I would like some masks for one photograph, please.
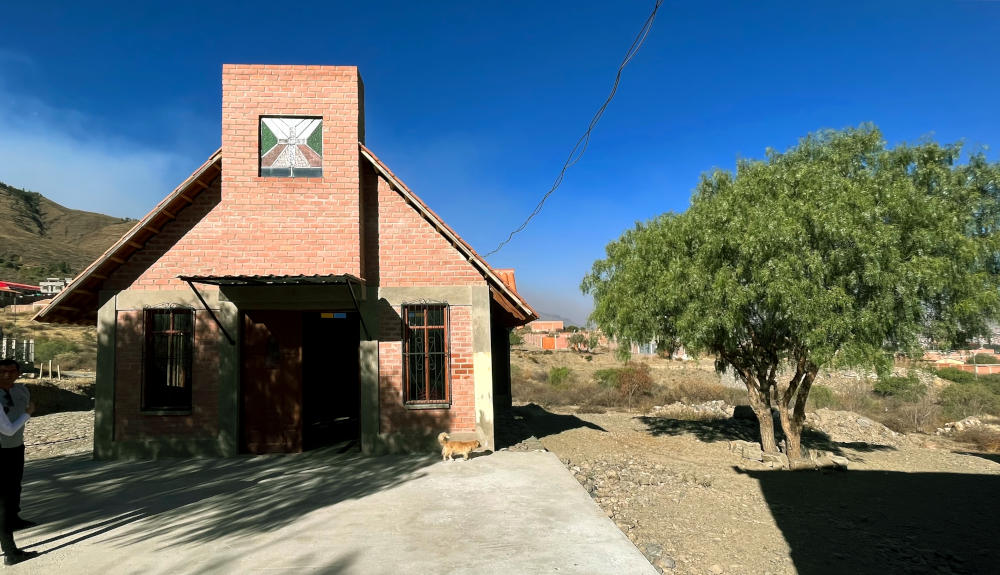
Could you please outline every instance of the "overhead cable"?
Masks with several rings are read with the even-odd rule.
[[[524,230],[530,222],[541,210],[546,200],[561,184],[567,170],[578,162],[587,148],[593,130],[617,92],[624,68],[638,52],[645,40],[651,28],[657,12],[664,0],[656,0],[653,8],[627,52],[617,71],[611,91],[601,106],[594,115],[585,132],[575,144],[562,168],[549,191],[545,193],[534,209],[521,225],[510,233],[507,238],[485,256],[489,256],[495,254],[511,241],[515,235]]]

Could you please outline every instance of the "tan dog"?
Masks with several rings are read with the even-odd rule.
[[[471,451],[481,446],[481,444],[478,440],[470,441],[451,441],[447,433],[442,432],[438,436],[438,441],[442,447],[441,451],[443,460],[453,460],[453,455],[463,455],[465,460],[469,460]]]

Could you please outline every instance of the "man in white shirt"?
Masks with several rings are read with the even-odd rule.
[[[38,552],[25,552],[16,547],[13,537],[13,531],[34,525],[34,523],[19,518],[21,489],[24,467],[24,455],[23,426],[32,410],[30,403],[30,395],[25,385],[14,383],[20,375],[20,366],[14,360],[0,360],[0,402],[3,408],[3,415],[0,419],[0,546],[4,553],[4,565],[13,565],[36,556]]]

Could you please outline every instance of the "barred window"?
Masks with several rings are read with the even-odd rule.
[[[142,405],[143,410],[189,410],[191,406],[192,355],[194,336],[194,313],[192,309],[150,309],[145,311],[145,366]]]
[[[403,352],[404,394],[405,402],[409,404],[431,404],[450,403],[450,355],[448,325],[448,306],[444,304],[403,305],[404,341]]]

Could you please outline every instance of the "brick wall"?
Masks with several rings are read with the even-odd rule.
[[[381,287],[484,285],[486,281],[478,270],[437,230],[384,179],[368,166],[365,171],[366,182],[365,189],[366,270],[370,284],[374,278]],[[369,183],[374,178],[376,185]]]
[[[141,413],[141,391],[143,372],[143,311],[137,310],[117,312],[115,395],[115,441],[140,439],[145,437],[212,438],[218,434],[218,406],[219,388],[218,327],[206,311],[195,312],[195,335],[192,374],[192,409],[190,415],[157,415]]]
[[[361,214],[358,142],[364,139],[363,87],[356,67],[224,65],[223,70],[222,135],[222,183],[209,211],[186,208],[172,225],[174,236],[150,241],[171,244],[167,253],[151,250],[133,265],[143,271],[127,285],[113,288],[155,289],[164,286],[183,286],[175,277],[180,274],[201,275],[274,274],[278,275],[350,273],[361,277]],[[259,121],[265,115],[315,116],[323,119],[323,176],[315,178],[259,178]],[[185,217],[198,218],[195,222],[184,222]]]
[[[475,400],[473,370],[472,318],[471,306],[450,306],[451,391],[452,403],[451,409],[407,409],[403,402],[403,372],[401,333],[402,329],[401,310],[399,306],[383,310],[380,320],[382,337],[379,347],[380,432],[421,431],[475,432]]]

